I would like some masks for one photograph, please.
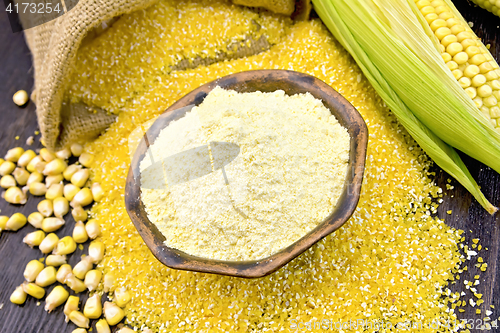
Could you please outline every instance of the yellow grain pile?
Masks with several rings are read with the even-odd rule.
[[[428,173],[429,161],[383,104],[346,51],[336,42],[318,20],[294,24],[285,20],[219,1],[212,4],[208,15],[205,2],[161,2],[153,8],[123,17],[117,24],[81,50],[78,63],[71,90],[72,97],[113,110],[125,110],[105,134],[85,148],[96,156],[92,166],[94,181],[99,182],[108,195],[92,209],[92,214],[102,225],[106,254],[99,267],[106,273],[116,274],[117,286],[126,286],[133,298],[126,308],[127,322],[136,326],[147,326],[158,332],[190,331],[253,332],[292,330],[294,324],[326,320],[334,322],[361,319],[386,322],[452,320],[459,295],[448,291],[448,283],[456,275],[461,259],[457,244],[461,240],[460,232],[431,217],[441,192],[431,181]],[[365,178],[359,205],[354,215],[342,228],[272,275],[252,280],[172,270],[159,263],[148,250],[129,219],[123,204],[125,180],[130,162],[127,143],[128,134],[138,125],[156,116],[189,91],[215,78],[240,71],[265,68],[288,69],[308,73],[325,81],[347,98],[365,118],[370,134]],[[162,66],[180,57],[198,54],[192,42],[200,38],[205,42],[198,47],[212,51],[222,48],[218,26],[228,24],[232,39],[244,39],[245,29],[237,31],[232,27],[248,27],[253,19],[264,19],[269,27],[265,32],[275,45],[269,50],[257,55],[182,71],[161,71]],[[141,45],[160,45],[171,54],[156,54],[158,48]],[[123,66],[110,66],[114,59],[121,59]],[[214,17],[227,18],[226,23],[216,23]],[[182,19],[182,25],[171,21],[172,17]],[[430,327],[414,332],[435,332]],[[154,35],[151,26],[163,33]],[[179,38],[185,32],[191,38]]]

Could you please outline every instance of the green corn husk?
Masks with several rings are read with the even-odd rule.
[[[322,20],[336,38],[351,54],[367,78],[398,119],[426,153],[444,170],[461,183],[491,215],[498,210],[484,196],[457,153],[451,146],[455,147],[495,169],[500,173],[500,137],[488,122],[482,120],[482,116],[469,98],[456,88],[457,84],[443,67],[445,62],[435,56],[436,50],[420,18],[414,10],[414,3],[410,0],[391,1],[387,0],[313,0],[314,7]],[[394,32],[389,25],[399,23]]]

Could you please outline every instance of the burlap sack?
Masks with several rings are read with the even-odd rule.
[[[104,22],[108,22],[117,16],[147,7],[153,4],[157,0],[80,0],[72,9],[62,16],[54,20],[30,29],[25,30],[25,36],[33,57],[35,85],[31,96],[37,107],[36,111],[40,128],[45,145],[52,150],[57,150],[72,142],[82,141],[94,138],[102,132],[116,119],[116,115],[108,114],[105,110],[80,104],[63,104],[63,97],[79,47],[86,36],[93,34]],[[232,0],[238,4],[262,7],[281,14],[290,15],[294,12],[295,0]],[[310,7],[310,1],[299,1],[300,13],[296,16],[302,18],[309,15]]]

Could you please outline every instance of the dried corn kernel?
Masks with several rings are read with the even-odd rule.
[[[47,266],[39,273],[35,281],[36,284],[41,287],[46,287],[56,282],[56,269],[52,266]]]
[[[63,177],[60,173],[59,175],[47,176],[45,180],[46,187],[49,188],[54,184],[58,184],[62,182],[63,181]]]
[[[28,187],[33,183],[42,183],[43,179],[43,175],[40,173],[36,171],[35,171],[31,173],[28,179],[26,184]],[[46,192],[42,193],[45,194],[45,193]]]
[[[102,278],[102,274],[100,271],[96,270],[90,270],[85,276],[84,284],[86,285],[87,289],[91,292],[97,289],[98,286]]]
[[[66,260],[66,255],[52,255],[54,254],[50,255],[46,258],[45,262],[47,266],[51,266],[58,267],[62,265],[67,263]]]
[[[27,282],[33,282],[41,271],[44,269],[44,264],[37,260],[31,260],[27,265],[24,271],[24,277]]]
[[[27,295],[24,291],[23,287],[22,286],[18,286],[11,295],[10,297],[10,301],[14,304],[21,305],[25,303],[27,296]]]
[[[66,236],[59,240],[59,241],[56,246],[56,247],[53,252],[56,255],[67,255],[72,253],[76,250],[77,246],[77,245],[74,239],[70,236]]]
[[[17,184],[15,178],[11,175],[4,175],[0,180],[0,187],[7,189],[11,187],[15,187]]]
[[[45,217],[49,217],[52,215],[53,211],[53,204],[52,200],[45,199],[45,200],[40,201],[37,206],[38,211]]]
[[[28,234],[23,238],[23,242],[33,248],[34,246],[38,246],[41,244],[45,237],[45,233],[41,230],[37,230],[37,231]]]
[[[49,233],[44,239],[39,246],[40,251],[45,254],[52,252],[59,240],[58,236],[57,235],[53,233]]]
[[[82,314],[81,312],[77,311],[72,311],[69,315],[69,320],[75,324],[77,326],[83,328],[89,328],[89,319]]]
[[[24,292],[29,295],[35,298],[40,299],[44,297],[45,295],[45,290],[41,287],[33,283],[24,282],[22,286]]]
[[[29,100],[28,93],[24,90],[18,90],[13,96],[13,101],[16,105],[21,106],[25,105]]]
[[[64,284],[67,276],[72,273],[72,269],[70,265],[68,264],[64,264],[60,266],[56,274],[56,279],[59,283]]]
[[[19,147],[18,147],[8,150],[4,158],[6,161],[10,161],[16,163],[23,154],[25,152],[23,148]]]
[[[24,169],[22,168],[16,168],[13,173],[15,180],[20,186],[25,186],[27,183],[30,176],[30,173]]]
[[[76,171],[71,177],[71,183],[77,187],[82,188],[86,183],[90,175],[89,169],[83,169]]]
[[[102,312],[101,298],[98,294],[94,294],[92,297],[88,298],[87,302],[86,302],[84,307],[83,314],[88,318],[93,319],[97,319],[101,316]]]
[[[14,213],[8,220],[6,223],[6,230],[16,231],[23,227],[26,224],[27,220],[25,216],[21,213]]]
[[[72,271],[73,273],[78,279],[83,280],[88,272],[92,269],[93,264],[92,259],[92,258],[88,256],[84,258],[81,261],[75,265]]]
[[[50,162],[57,158],[56,157],[56,156],[46,148],[42,148],[39,153],[41,158],[46,162]]]
[[[79,309],[79,301],[80,301],[79,297],[75,296],[69,296],[68,300],[67,300],[63,311],[65,315],[65,321],[68,322],[69,320],[69,316],[71,312],[76,311]]]
[[[87,216],[87,211],[85,211],[82,207],[77,205],[72,210],[72,215],[75,221],[79,221],[83,222],[87,220],[88,214]]]
[[[104,315],[108,324],[112,326],[116,325],[123,319],[125,315],[123,310],[114,303],[110,302],[105,302],[104,305]]]
[[[27,200],[27,198],[24,192],[19,188],[15,186],[7,189],[5,193],[5,199],[8,203],[15,204],[25,204]]]
[[[55,218],[49,217],[50,218],[45,218],[42,222],[42,227],[43,231],[47,232],[47,233],[55,231],[61,228],[65,223],[64,219],[59,218]]]
[[[97,333],[111,333],[110,327],[105,319],[101,319],[95,324]]]

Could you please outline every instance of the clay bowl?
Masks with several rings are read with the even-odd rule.
[[[324,82],[314,77],[293,71],[279,70],[258,70],[239,73],[223,77],[199,87],[186,95],[170,107],[156,120],[138,146],[132,161],[128,174],[125,195],[126,209],[132,221],[146,244],[158,260],[167,266],[176,269],[252,278],[262,277],[275,271],[302,253],[314,244],[340,227],[350,218],[358,202],[363,176],[368,136],[368,131],[364,120],[355,108],[338,93]],[[350,157],[347,176],[342,194],[335,209],[327,219],[299,240],[271,256],[260,260],[252,261],[232,261],[214,260],[193,256],[165,245],[163,235],[148,218],[140,197],[140,186],[139,165],[145,154],[150,143],[154,142],[160,131],[172,121],[180,118],[195,105],[199,105],[210,91],[216,86],[241,92],[252,92],[256,91],[269,92],[282,89],[288,95],[309,92],[316,98],[322,100],[324,104],[345,128],[347,128],[350,135]]]

